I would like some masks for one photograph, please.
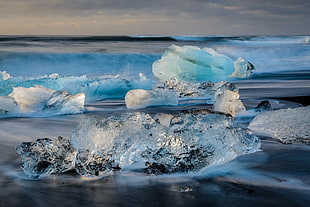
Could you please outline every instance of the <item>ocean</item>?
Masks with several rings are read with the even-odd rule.
[[[223,80],[235,84],[239,90],[240,98],[247,110],[254,109],[261,101],[269,101],[273,110],[310,106],[310,49],[309,36],[0,36],[0,71],[6,71],[7,77],[0,81],[0,96],[7,97],[17,87],[29,88],[38,86],[50,89],[54,91],[65,90],[72,94],[76,94],[82,92],[86,94],[84,110],[71,114],[66,111],[59,113],[54,111],[47,113],[37,112],[33,106],[24,105],[32,110],[20,114],[0,115],[0,206],[157,206],[308,206],[310,199],[310,148],[308,143],[284,144],[275,138],[252,132],[261,139],[261,149],[253,153],[242,155],[226,163],[205,168],[196,172],[180,172],[156,175],[144,173],[140,170],[116,170],[97,177],[83,177],[73,170],[64,173],[47,175],[37,178],[26,176],[21,168],[23,164],[15,149],[21,142],[33,142],[39,138],[70,137],[80,122],[91,117],[105,118],[129,112],[142,112],[151,114],[166,113],[175,114],[184,110],[212,108],[201,99],[187,100],[175,106],[160,105],[137,109],[127,109],[124,97],[130,89],[152,89],[158,82],[152,71],[152,66],[155,61],[159,60],[171,45],[184,46],[208,47],[235,60],[240,56],[255,66],[251,76],[242,78],[227,77]],[[240,128],[246,130],[253,116],[250,112],[234,117],[233,122]]]

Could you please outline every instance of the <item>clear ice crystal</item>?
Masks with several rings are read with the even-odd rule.
[[[23,168],[26,174],[35,177],[45,174],[64,172],[75,167],[76,172],[83,176],[90,177],[104,175],[115,170],[125,170],[137,166],[146,173],[155,174],[182,172],[196,172],[205,167],[224,163],[232,160],[241,155],[254,152],[260,150],[260,143],[259,139],[247,131],[236,127],[231,117],[223,114],[213,113],[208,110],[201,110],[197,111],[184,111],[176,115],[160,113],[154,116],[140,112],[125,113],[105,118],[94,117],[83,120],[72,133],[70,141],[60,137],[56,139],[40,139],[35,142],[24,142],[16,148],[24,163]]]
[[[83,121],[72,134],[71,139],[72,144],[78,151],[82,151],[82,156],[78,154],[78,166],[82,167],[77,171],[84,176],[100,175],[105,173],[114,169],[123,169],[137,163],[144,163],[145,167],[145,172],[155,174],[179,172],[197,171],[207,166],[224,163],[233,159],[240,155],[250,153],[259,150],[260,144],[259,139],[248,132],[236,127],[230,117],[224,115],[213,113],[206,110],[197,112],[192,111],[184,112],[176,116],[161,114],[161,118],[154,118],[147,114],[139,112],[125,114],[102,119],[94,118]],[[102,167],[89,169],[88,163],[96,163],[92,164]],[[167,119],[171,118],[168,128],[167,126]],[[164,119],[165,125],[159,122]],[[81,160],[85,160],[84,164]]]
[[[22,167],[26,175],[30,176],[35,178],[44,175],[48,175],[54,173],[62,173],[74,168],[75,159],[76,155],[76,151],[71,145],[69,139],[60,137],[56,138],[45,138],[39,139],[35,142],[24,142],[15,147],[17,152],[21,158],[23,163]]]

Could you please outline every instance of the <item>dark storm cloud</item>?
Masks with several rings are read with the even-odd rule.
[[[87,21],[91,17],[96,15],[105,18],[121,19],[122,16],[129,15],[138,17],[133,19],[137,19],[146,16],[151,20],[147,24],[151,23],[152,16],[155,19],[159,17],[170,19],[171,28],[177,29],[185,31],[190,29],[202,31],[208,31],[199,27],[211,27],[220,33],[228,33],[234,29],[234,33],[242,33],[252,31],[251,33],[256,33],[261,32],[266,34],[283,33],[309,33],[310,5],[310,0],[262,0],[258,1],[248,0],[50,0],[46,1],[42,0],[0,0],[0,21],[6,18],[16,19],[20,18],[37,18],[38,22],[48,18],[59,18],[63,20],[70,18],[79,19],[84,17]],[[169,28],[169,25],[161,25],[157,24],[157,29],[164,27]],[[188,21],[195,22],[197,26],[189,25]]]
[[[2,14],[13,15],[43,15],[58,15],[62,13],[66,15],[90,15],[95,13],[93,12],[104,11],[109,12],[109,10],[113,10],[113,12],[136,11],[144,12],[157,11],[165,12],[166,14],[178,12],[184,12],[193,15],[203,15],[207,16],[211,14],[215,16],[216,12],[219,16],[226,14],[251,13],[252,10],[254,15],[258,15],[260,11],[262,15],[266,14],[281,15],[283,16],[288,15],[309,14],[310,5],[310,1],[306,0],[262,0],[258,1],[246,0],[188,0],[111,0],[51,0],[47,1],[37,0],[0,0],[0,10]]]

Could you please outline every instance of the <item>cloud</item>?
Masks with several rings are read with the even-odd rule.
[[[6,26],[4,22],[15,22],[17,28],[20,21],[24,23],[23,28],[26,27],[25,18],[32,22],[32,29],[37,25],[43,25],[47,33],[49,27],[65,32],[70,28],[74,29],[79,28],[86,28],[91,31],[106,32],[107,25],[112,28],[113,25],[118,26],[123,25],[124,29],[118,28],[114,31],[126,33],[124,24],[132,32],[137,29],[136,33],[143,34],[143,27],[148,29],[150,33],[171,33],[175,32],[184,33],[225,34],[257,32],[276,33],[277,30],[282,32],[286,30],[289,34],[290,27],[294,27],[296,32],[305,33],[310,32],[306,22],[310,17],[310,1],[306,0],[261,0],[259,1],[247,0],[137,0],[50,0],[46,1],[38,0],[0,0],[0,19],[2,19],[0,28],[10,28],[15,25]]]

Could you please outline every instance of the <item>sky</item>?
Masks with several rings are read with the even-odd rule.
[[[310,34],[310,0],[261,0],[257,1],[251,0],[0,0],[0,35],[306,35]]]

